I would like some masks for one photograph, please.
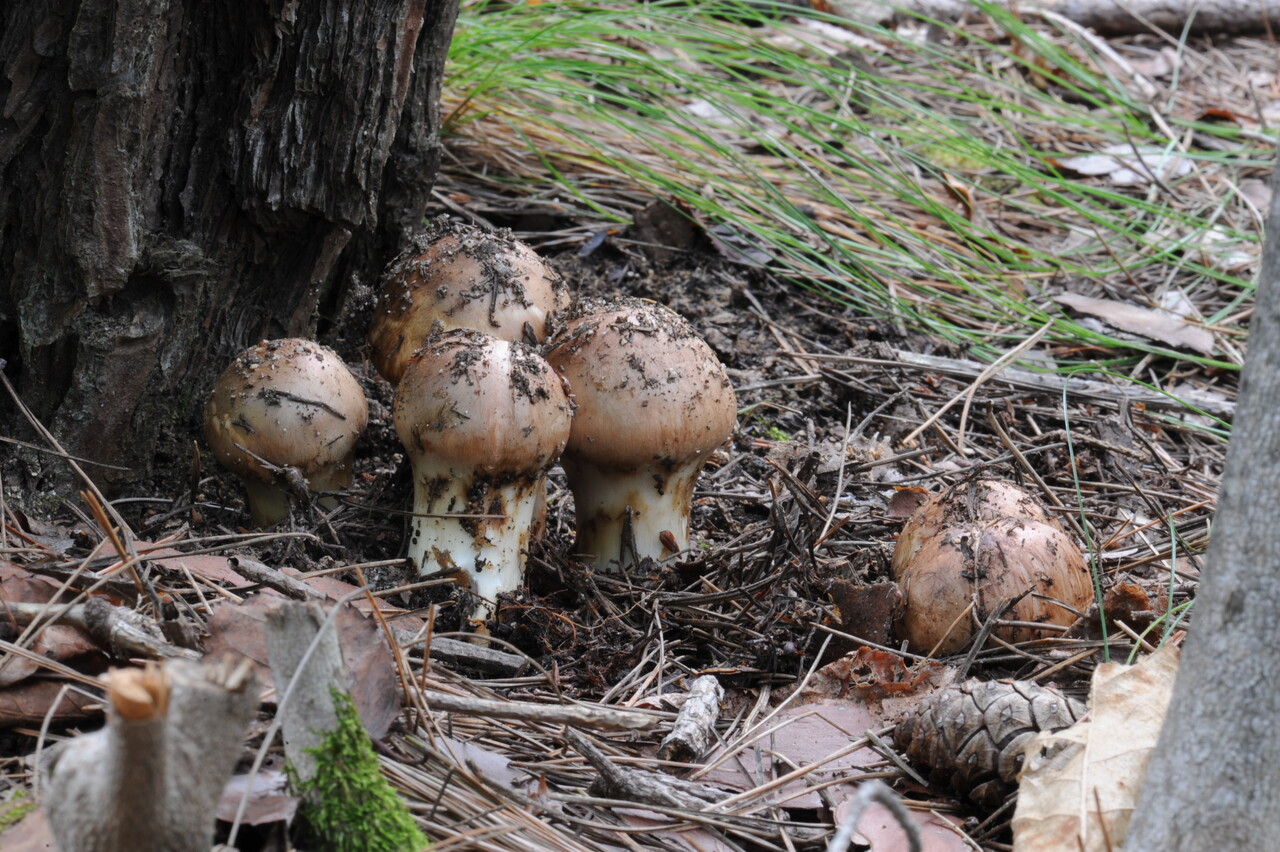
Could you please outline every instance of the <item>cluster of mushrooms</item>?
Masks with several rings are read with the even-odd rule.
[[[440,219],[397,258],[384,276],[369,335],[373,365],[396,388],[393,422],[412,464],[415,500],[407,554],[421,575],[446,572],[467,583],[479,602],[470,617],[480,623],[492,615],[497,595],[521,585],[527,544],[545,522],[545,477],[560,461],[575,499],[578,552],[605,571],[675,555],[687,547],[694,484],[705,461],[730,435],[736,423],[736,401],[728,376],[710,348],[679,315],[662,305],[637,299],[571,302],[566,285],[531,249],[506,233],[494,233]],[[285,518],[291,498],[350,486],[355,445],[368,420],[367,402],[354,376],[334,352],[309,340],[288,339],[263,342],[242,353],[218,379],[205,411],[205,437],[217,460],[245,481],[253,523],[265,527]]]

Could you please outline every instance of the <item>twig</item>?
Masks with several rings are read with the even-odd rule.
[[[249,558],[241,556],[230,556],[227,561],[230,567],[252,583],[274,590],[287,597],[298,601],[317,600],[324,600],[325,596],[311,587],[293,577],[288,576],[281,571]]]
[[[874,801],[886,807],[907,835],[909,852],[922,852],[922,841],[917,827],[899,798],[881,781],[873,780],[861,784],[851,803],[851,808],[827,847],[827,852],[845,852],[849,846],[858,822],[869,805]]]
[[[716,722],[719,716],[719,706],[724,697],[724,689],[713,675],[704,675],[694,681],[669,733],[660,743],[657,754],[659,760],[690,763],[705,752],[712,740]]]
[[[1183,411],[1189,406],[1208,414],[1229,419],[1234,415],[1235,402],[1210,393],[1192,389],[1182,390],[1177,395],[1071,376],[1069,384],[1066,377],[1050,373],[1040,373],[1014,368],[1005,368],[997,380],[1012,386],[1049,394],[1061,394],[1065,384],[1068,395],[1087,398],[1117,407],[1126,403],[1139,403],[1149,409]],[[805,356],[816,361],[874,366],[897,367],[909,366],[961,377],[978,376],[988,367],[972,361],[891,349],[893,359],[811,353]]]
[[[27,625],[46,617],[45,624],[61,623],[80,628],[117,660],[135,657],[200,660],[199,653],[166,642],[154,620],[144,614],[113,605],[101,598],[94,597],[86,603],[51,609],[49,605],[19,602],[5,602],[5,613],[18,624]]]
[[[506,701],[466,697],[432,691],[423,694],[429,709],[470,715],[567,725],[604,730],[638,730],[651,727],[659,721],[657,717],[637,711],[625,711],[594,705],[547,705],[528,702]]]
[[[664,773],[618,766],[583,736],[570,728],[565,728],[564,733],[565,740],[600,773],[589,789],[592,795],[646,804],[680,807],[698,811],[727,797],[728,792],[707,784],[679,779]]]

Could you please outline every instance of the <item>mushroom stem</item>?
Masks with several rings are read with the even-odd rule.
[[[570,459],[566,456],[561,459],[574,496],[578,535],[576,549],[580,554],[593,556],[599,567],[610,570],[631,565],[648,554],[665,560],[688,547],[690,520],[689,508],[701,465],[695,465],[670,473],[657,469],[643,469],[627,472],[612,470],[582,459]]]
[[[470,591],[480,599],[469,618],[480,623],[494,615],[497,595],[519,587],[523,578],[522,552],[528,549],[532,519],[543,477],[522,478],[500,485],[464,479],[426,454],[413,458],[415,495],[414,516],[407,553],[422,575],[438,571],[466,576]]]
[[[473,621],[483,621],[495,613],[497,595],[519,588],[535,509],[547,470],[559,457],[570,433],[571,408],[562,384],[549,365],[529,346],[497,340],[475,331],[455,330],[436,337],[409,363],[397,389],[393,413],[395,427],[412,463],[415,487],[414,519],[407,552],[422,574],[440,571],[467,577],[466,585],[481,601],[470,614]]]
[[[273,526],[288,516],[290,498],[287,492],[273,484],[249,479],[244,481],[252,524],[257,528],[263,529]]]
[[[245,483],[246,493],[252,521],[255,527],[265,528],[275,525],[287,517],[291,500],[289,492],[273,483],[247,479]],[[349,454],[341,463],[341,469],[319,472],[306,479],[308,490],[316,492],[345,490],[351,486],[353,454]],[[316,501],[321,507],[332,510],[340,504],[338,498],[329,495],[317,497]]]

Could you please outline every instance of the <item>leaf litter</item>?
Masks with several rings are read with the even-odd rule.
[[[128,509],[126,537],[139,549],[138,584],[119,572],[105,530],[72,498],[50,518],[34,519],[16,485],[30,478],[17,452],[5,459],[0,556],[6,559],[4,604],[21,602],[24,588],[62,588],[67,602],[97,598],[146,614],[161,628],[194,624],[200,649],[251,642],[252,611],[264,585],[235,571],[233,556],[279,570],[332,601],[370,582],[382,602],[377,620],[364,599],[353,648],[381,648],[352,665],[357,674],[375,674],[365,698],[379,710],[384,772],[415,805],[421,827],[441,846],[508,850],[823,848],[865,778],[893,781],[932,848],[1009,848],[1011,811],[979,812],[950,790],[929,788],[884,739],[883,732],[965,662],[969,675],[1042,681],[1081,698],[1101,659],[1147,653],[1156,635],[1140,633],[1193,598],[1223,458],[1223,420],[1134,398],[1119,385],[1053,377],[1043,386],[1014,383],[1014,369],[986,373],[991,357],[799,292],[738,252],[731,261],[710,227],[695,228],[686,247],[663,256],[647,251],[622,228],[606,233],[536,199],[503,194],[457,163],[441,177],[441,193],[467,193],[470,212],[498,224],[544,223],[524,231],[585,295],[626,294],[661,300],[688,316],[729,368],[742,408],[738,432],[702,475],[693,516],[696,547],[669,565],[646,565],[626,576],[593,573],[571,557],[573,506],[562,476],[553,475],[547,537],[531,554],[527,588],[503,601],[489,646],[457,643],[463,594],[443,579],[406,577],[399,556],[410,481],[386,418],[391,390],[358,360],[359,324],[335,329],[333,343],[352,359],[372,400],[375,420],[361,450],[356,484],[335,512],[299,506],[283,530],[245,534],[242,496],[229,474],[211,470],[193,491],[185,486],[191,452],[175,452],[173,467],[134,493],[155,500]],[[886,627],[893,611],[859,622],[845,613],[885,580],[893,539],[919,495],[980,472],[1023,481],[1079,531],[1088,528],[1105,585],[1131,587],[1133,604],[1087,613],[1082,629],[1019,645],[996,643],[944,661],[900,652]],[[69,645],[49,628],[27,632],[11,617],[0,620],[0,646],[9,676],[0,689],[4,750],[0,798],[30,786],[36,740],[75,735],[101,719],[92,682],[111,650],[86,641],[73,627]],[[673,766],[652,757],[676,718],[681,694],[702,673],[716,676],[727,691],[710,753]],[[695,806],[606,799],[590,792],[601,771],[572,741],[564,720],[606,763],[696,785],[716,802]],[[1125,369],[1161,394],[1179,386],[1214,395],[1227,413],[1235,395],[1234,374],[1148,353]],[[1071,290],[1118,305],[1152,305],[1134,281],[1071,282]],[[877,850],[906,848],[895,824],[872,806],[854,839]],[[1185,293],[1194,311],[1175,310],[1189,328],[1228,309],[1229,295],[1201,290]],[[1022,355],[1054,364],[1081,354],[1050,342]],[[608,191],[624,207],[649,200],[620,185]],[[610,726],[611,712],[642,714],[643,727]],[[31,818],[0,841],[30,842]],[[904,440],[936,412],[964,395],[922,434]],[[1217,346],[1241,346],[1217,324],[1211,332]],[[248,745],[258,747],[265,726],[253,727]],[[457,710],[432,710],[446,696]],[[531,711],[558,708],[556,721]],[[1017,329],[991,328],[1016,341]],[[263,796],[277,792],[264,776]]]

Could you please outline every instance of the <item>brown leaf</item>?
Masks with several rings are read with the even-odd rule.
[[[347,596],[358,587],[330,576],[321,576],[301,580],[309,586],[332,600],[337,601]],[[393,619],[396,626],[416,633],[426,625],[420,617],[403,614],[404,610],[381,598],[375,598],[379,610],[383,612],[389,620]],[[352,605],[360,612],[367,615],[372,613],[373,609],[367,598],[363,596],[352,601]],[[286,567],[285,573],[296,577],[298,572]]]
[[[857,826],[857,831],[870,847],[871,852],[904,852],[910,848],[905,832],[887,808],[880,804],[873,802],[862,815]],[[962,822],[958,817],[944,817],[935,813],[910,810],[908,814],[918,829],[920,834],[922,852],[950,852],[970,849],[963,836],[953,828]],[[852,793],[835,808],[836,823],[841,825],[852,802]]]
[[[926,489],[917,487],[899,487],[894,489],[888,505],[888,517],[894,519],[903,519],[910,518],[917,508],[927,501],[932,494]]]
[[[1065,293],[1053,297],[1055,301],[1081,313],[1097,317],[1115,328],[1176,347],[1190,349],[1204,355],[1211,355],[1215,347],[1213,335],[1206,329],[1191,324],[1169,313],[1105,299],[1099,299],[1071,293]]]
[[[70,665],[88,673],[97,673],[105,669],[107,660],[87,634],[78,628],[67,625],[56,624],[43,627],[27,647],[34,653],[47,659]],[[15,637],[25,629],[6,616],[4,606],[5,602],[40,604],[52,602],[57,594],[59,586],[37,577],[11,563],[0,563],[0,638],[10,633]],[[18,683],[40,670],[40,666],[33,660],[14,654],[0,654],[0,689]]]
[[[891,644],[894,619],[902,601],[901,592],[895,582],[884,582],[866,586],[857,586],[842,579],[832,583],[828,592],[838,611],[841,631],[863,641],[883,645]],[[854,650],[861,644],[842,637],[835,637],[828,648],[828,659],[834,660]]]
[[[801,702],[856,699],[865,702],[913,692],[925,687],[930,690],[940,684],[940,678],[947,668],[938,663],[930,662],[915,668],[908,667],[900,656],[864,646],[856,651],[818,670],[798,697]]]
[[[757,765],[772,766],[775,762],[770,756],[784,757],[788,763],[803,766],[823,760],[861,738],[866,730],[880,728],[884,723],[865,706],[855,701],[810,704],[784,709],[770,721],[769,727],[778,729],[698,780],[737,790],[750,789],[773,777],[755,778],[752,773]],[[862,748],[829,762],[784,786],[775,795],[783,807],[810,809],[823,807],[823,801],[818,793],[808,791],[811,786],[847,774],[857,774],[860,769],[882,759],[871,748]],[[715,762],[723,752],[722,746],[706,757],[708,763]]]
[[[866,704],[882,725],[897,722],[925,696],[953,682],[955,678],[955,669],[933,661],[923,662],[909,668],[897,655],[865,647],[827,665],[815,672],[797,700],[804,703],[822,703],[856,701]]]
[[[234,822],[246,787],[250,787],[250,795],[241,822],[246,825],[262,825],[277,822],[290,822],[298,809],[299,799],[288,794],[288,783],[284,772],[277,768],[262,768],[252,779],[246,774],[236,774],[227,782],[217,807],[217,818],[225,822]]]
[[[233,570],[229,563],[229,557],[217,554],[205,554],[189,555],[170,547],[160,547],[141,554],[144,559],[166,570],[182,573],[184,569],[193,575],[202,579],[227,586],[242,586],[248,584],[248,580]],[[134,543],[139,550],[145,550],[156,547],[153,543],[140,540]],[[104,549],[110,553],[114,553],[114,548],[108,546]]]
[[[53,725],[68,725],[99,717],[102,712],[99,700],[69,689],[54,709],[54,702],[64,685],[63,681],[30,679],[21,683],[0,690],[0,729],[24,726],[40,726],[53,707],[52,714],[48,716]]]
[[[337,617],[337,628],[352,699],[369,734],[377,740],[385,735],[401,706],[393,657],[379,626],[351,606],[344,606]],[[286,599],[274,592],[263,592],[238,603],[224,602],[214,606],[209,621],[210,635],[206,659],[216,659],[220,654],[230,653],[247,657],[259,663],[264,689],[274,686],[271,676],[263,626],[268,612]]]

